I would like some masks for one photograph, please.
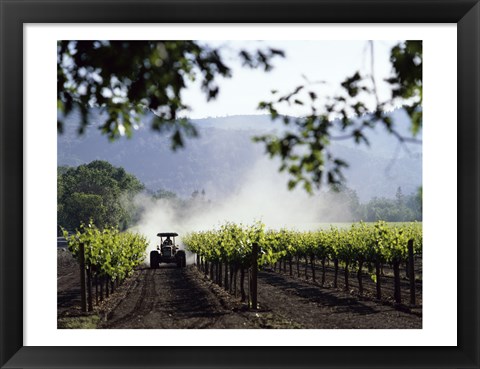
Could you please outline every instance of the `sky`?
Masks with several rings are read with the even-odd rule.
[[[277,90],[281,93],[287,93],[293,91],[296,87],[305,83],[306,79],[311,82],[320,82],[312,86],[319,97],[331,96],[339,92],[340,83],[357,71],[369,74],[371,70],[371,52],[368,41],[284,41],[271,40],[267,41],[207,41],[210,46],[222,46],[223,54],[228,66],[232,68],[233,76],[227,79],[223,78],[219,79],[220,94],[215,100],[207,103],[206,97],[201,91],[198,81],[190,84],[183,94],[184,100],[191,108],[188,116],[194,119],[221,116],[247,114],[266,114],[257,109],[259,101],[269,101],[272,97],[271,90]],[[377,84],[378,93],[382,101],[389,98],[389,89],[383,80],[391,74],[391,65],[389,59],[389,52],[393,45],[397,44],[399,40],[382,40],[374,42],[374,73]],[[269,72],[265,72],[261,69],[254,70],[242,67],[238,58],[238,50],[244,48],[251,50],[268,47],[280,49],[285,52],[285,58],[276,57],[273,62],[274,69]],[[305,111],[298,107],[290,106],[280,113],[292,115],[302,115]]]

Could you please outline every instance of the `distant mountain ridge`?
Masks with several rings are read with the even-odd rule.
[[[172,191],[183,197],[190,196],[193,191],[204,189],[209,197],[221,198],[238,189],[239,179],[245,176],[255,163],[266,158],[263,145],[253,143],[250,137],[286,129],[281,122],[272,122],[268,115],[233,116],[192,120],[198,129],[200,138],[186,140],[186,148],[171,153],[169,138],[149,129],[149,118],[145,117],[143,126],[134,132],[132,139],[122,138],[112,143],[96,129],[102,119],[101,114],[93,114],[92,123],[85,135],[79,137],[76,132],[80,121],[79,115],[71,114],[65,122],[65,133],[58,136],[58,165],[77,165],[99,159],[108,161],[116,166],[121,166],[136,176],[151,190],[164,189]],[[363,202],[373,197],[393,197],[399,186],[406,195],[415,191],[422,183],[422,144],[409,145],[409,151],[402,150],[397,139],[381,128],[369,134],[370,147],[356,145],[352,142],[339,141],[332,144],[332,151],[351,165],[346,172],[347,186],[355,190]],[[398,110],[391,113],[398,125],[399,132],[408,136],[409,122],[404,111]]]

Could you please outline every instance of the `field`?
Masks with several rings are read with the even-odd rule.
[[[107,303],[101,305],[96,312],[101,318],[97,328],[147,328],[158,329],[169,328],[173,329],[188,328],[198,329],[207,328],[337,328],[390,328],[401,329],[422,327],[421,308],[413,309],[395,306],[387,301],[379,303],[369,297],[359,298],[352,293],[328,286],[323,288],[302,279],[294,279],[287,275],[265,272],[259,273],[259,309],[255,311],[249,310],[237,299],[228,294],[199,273],[194,266],[181,269],[171,266],[163,266],[158,269],[140,268],[118,290]],[[79,305],[78,273],[70,273],[58,281],[59,301],[59,329],[67,320],[81,316]]]
[[[184,268],[163,264],[157,269],[151,269],[145,264],[138,265],[120,286],[115,286],[114,293],[99,302],[98,287],[93,286],[94,307],[92,312],[83,313],[80,308],[80,278],[79,267],[68,251],[58,251],[58,328],[139,328],[162,329],[244,328],[349,329],[422,329],[422,261],[419,255],[414,258],[416,305],[407,304],[411,286],[403,264],[400,271],[400,291],[403,298],[402,303],[395,303],[394,270],[387,264],[383,265],[380,276],[382,295],[380,300],[376,293],[376,283],[367,269],[362,271],[363,291],[359,291],[358,270],[351,269],[346,273],[341,262],[337,274],[337,282],[335,287],[335,269],[333,261],[327,261],[324,267],[319,259],[307,264],[300,258],[288,261],[280,258],[260,268],[257,279],[257,289],[258,309],[254,310],[249,303],[249,284],[244,282],[247,298],[242,301],[240,281],[230,269],[226,284],[218,283],[218,266],[205,272],[205,266],[198,263]],[[348,274],[348,289],[345,284],[345,274]],[[313,281],[313,271],[317,277]]]

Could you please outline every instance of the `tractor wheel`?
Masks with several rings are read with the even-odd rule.
[[[186,266],[186,256],[184,252],[178,252],[177,263],[177,267],[182,268]]]
[[[157,251],[151,251],[150,254],[150,268],[153,269],[157,269],[159,265],[159,255]]]

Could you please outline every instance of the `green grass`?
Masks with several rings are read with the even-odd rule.
[[[57,326],[58,329],[96,329],[100,321],[100,317],[97,315],[90,315],[88,316],[66,317],[58,319]]]

